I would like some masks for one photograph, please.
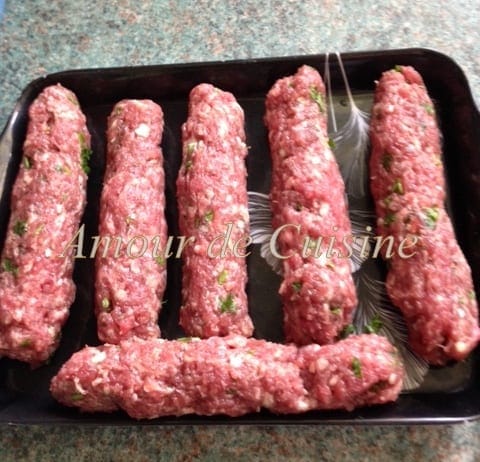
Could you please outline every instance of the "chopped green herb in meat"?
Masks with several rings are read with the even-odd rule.
[[[218,283],[221,285],[222,285],[227,281],[228,273],[226,270],[222,270],[219,274],[217,278]]]
[[[164,266],[166,264],[166,260],[163,256],[159,255],[160,256],[155,257],[155,262],[160,266]]]
[[[31,169],[33,164],[33,163],[30,157],[24,155],[22,163],[25,169]]]
[[[79,140],[80,144],[81,154],[81,166],[84,172],[88,175],[90,172],[89,160],[90,160],[92,154],[92,150],[88,147],[84,134],[80,132],[78,135]]]
[[[379,317],[378,316],[374,316],[370,322],[364,326],[364,332],[370,334],[377,334],[380,330],[382,328],[383,324]]]
[[[390,172],[393,159],[393,157],[391,154],[387,153],[383,155],[382,158],[381,163],[382,161],[382,167],[388,172]]]
[[[435,110],[433,106],[434,105],[429,104],[425,104],[424,106],[425,110],[429,115],[433,115],[435,114]]]
[[[425,220],[425,224],[428,228],[433,229],[435,229],[439,216],[439,209],[436,207],[432,207],[424,210]]]
[[[211,210],[206,212],[203,216],[203,217],[196,216],[194,220],[194,225],[197,229],[198,228],[203,224],[208,224],[213,221],[214,217],[214,212],[215,211]]]
[[[110,301],[108,298],[104,297],[101,302],[103,312],[111,312],[112,310],[110,303]]]
[[[325,264],[326,267],[332,270],[335,270],[336,267],[334,263],[329,261],[328,260]]]
[[[404,194],[404,190],[403,185],[400,179],[396,179],[392,187],[392,191],[395,193],[402,195]]]
[[[347,338],[348,336],[356,333],[355,326],[354,328],[353,324],[347,324],[340,333],[340,338],[343,339]]]
[[[373,384],[369,389],[370,392],[374,394],[377,394],[383,390],[387,389],[389,386],[389,384],[387,380],[379,380],[379,381]]]
[[[235,302],[233,296],[229,293],[226,297],[222,299],[221,297],[220,302],[220,304],[219,309],[221,313],[235,313],[236,311],[236,307]]]
[[[14,225],[13,228],[13,232],[19,236],[23,236],[25,234],[27,227],[26,221],[21,220],[17,220]]]
[[[18,274],[18,266],[17,266],[8,258],[4,258],[2,262],[2,267],[4,271],[12,273],[15,276],[19,275]]]
[[[300,292],[300,291],[302,287],[302,282],[298,281],[294,282],[292,284],[293,291],[296,293]]]
[[[71,174],[71,171],[68,166],[64,165],[57,164],[55,167],[55,170],[58,172],[63,173],[69,175]]]
[[[385,216],[383,221],[385,226],[390,226],[395,220],[395,214],[391,212],[388,212]]]
[[[214,214],[213,210],[210,210],[209,212],[208,210],[204,216],[204,222],[206,223],[210,223],[212,220],[213,222]]]
[[[74,95],[69,94],[68,96],[67,94],[67,99],[73,104],[76,106],[79,106],[79,103],[77,99]]]
[[[362,373],[360,360],[358,358],[354,357],[351,364],[351,368],[355,376],[355,377],[360,378],[362,377]]]
[[[45,228],[45,224],[41,224],[36,228],[35,233],[35,235],[37,235],[41,233]]]
[[[333,306],[330,306],[330,310],[332,314],[336,315],[340,315],[342,314],[342,310],[340,306],[335,305],[331,305]]]
[[[325,103],[323,97],[323,95],[319,92],[317,88],[311,85],[310,90],[310,96],[313,101],[318,105],[320,112],[325,112]]]
[[[186,151],[187,155],[191,155],[195,151],[197,144],[197,142],[190,142],[187,144]]]
[[[386,208],[388,209],[390,206],[393,199],[391,195],[387,196],[384,200],[383,198],[383,202]]]
[[[186,153],[185,158],[184,164],[185,172],[186,172],[192,168],[193,164],[193,154],[197,146],[197,142],[190,142],[186,144],[185,155]]]

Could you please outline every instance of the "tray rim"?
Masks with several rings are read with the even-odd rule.
[[[258,414],[250,414],[260,419],[248,417],[232,418],[225,416],[216,416],[212,419],[204,416],[196,416],[190,420],[188,415],[181,418],[169,417],[151,420],[136,420],[126,417],[127,421],[118,421],[110,422],[102,420],[95,422],[95,413],[86,420],[80,419],[76,422],[61,418],[54,421],[49,419],[40,422],[36,419],[25,419],[21,421],[0,421],[0,426],[47,425],[127,426],[150,425],[253,425],[260,426],[283,425],[423,425],[454,424],[480,420],[480,403],[474,412],[469,412],[462,416],[398,417],[344,417],[322,419],[320,410],[319,418],[303,419],[301,414],[292,419],[287,416],[270,414],[273,418],[262,422]],[[52,81],[82,75],[101,75],[108,79],[134,72],[140,72],[144,74],[157,74],[165,71],[203,68],[250,65],[257,63],[269,63],[325,59],[326,53],[314,54],[277,56],[261,58],[250,58],[141,65],[135,66],[97,67],[62,70],[46,74],[31,81],[23,89],[15,103],[14,108],[0,134],[0,152],[11,147],[13,129],[25,99],[33,93],[39,92]],[[348,51],[341,54],[343,61],[359,60],[367,58],[373,60],[377,57],[389,56],[397,58],[417,56],[444,60],[454,68],[463,81],[461,83],[465,90],[468,101],[476,115],[480,118],[480,111],[473,96],[472,89],[464,71],[453,58],[434,49],[421,47],[395,49]],[[2,184],[7,171],[5,168],[0,174]]]

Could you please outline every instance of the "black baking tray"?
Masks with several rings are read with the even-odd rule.
[[[88,184],[88,203],[83,219],[87,237],[97,234],[98,206],[104,169],[106,119],[114,104],[123,98],[150,98],[161,105],[165,115],[165,130],[162,144],[166,171],[167,218],[170,235],[178,235],[175,193],[175,180],[180,164],[180,128],[187,115],[188,94],[196,84],[207,82],[234,93],[245,111],[247,139],[249,147],[248,163],[248,190],[268,193],[270,177],[270,163],[266,132],[263,122],[265,94],[277,79],[294,73],[301,64],[309,64],[324,73],[325,54],[239,61],[79,70],[51,74],[30,83],[22,93],[0,138],[0,242],[3,243],[9,216],[10,192],[19,167],[26,130],[28,107],[43,88],[52,84],[60,83],[75,92],[87,117],[92,139],[93,154]],[[313,412],[285,416],[262,412],[238,418],[189,416],[164,418],[138,422],[121,412],[109,414],[82,414],[75,410],[62,407],[51,398],[48,390],[50,379],[73,352],[87,344],[98,345],[93,307],[93,259],[76,260],[74,276],[77,287],[77,295],[59,347],[48,364],[34,370],[22,363],[4,358],[0,360],[0,424],[99,424],[103,425],[174,424],[354,424],[449,423],[480,418],[480,352],[477,348],[467,361],[446,367],[431,369],[423,386],[414,391],[403,393],[396,403],[352,411]],[[425,49],[357,52],[341,54],[352,90],[368,111],[375,85],[382,72],[396,65],[412,65],[422,74],[429,92],[434,100],[443,135],[444,157],[449,195],[448,200],[458,239],[472,269],[476,292],[480,292],[480,117],[464,74],[452,59],[440,53]],[[248,291],[250,311],[256,327],[255,336],[281,342],[283,338],[281,305],[277,292],[280,280],[259,256],[255,245],[248,261],[249,275]],[[160,323],[163,337],[174,338],[183,335],[178,326],[178,311],[180,304],[181,269],[179,260],[168,259],[168,283]],[[337,59],[330,59],[330,71],[334,98],[341,102],[345,92]],[[89,245],[86,237],[84,252],[89,254]]]

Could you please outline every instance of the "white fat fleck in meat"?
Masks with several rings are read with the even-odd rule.
[[[232,355],[230,358],[230,365],[235,368],[239,368],[243,363],[243,358],[240,356],[242,355]]]
[[[306,399],[299,399],[296,403],[296,410],[299,412],[304,412],[312,408],[312,406],[310,402]]]
[[[156,289],[159,284],[158,278],[154,275],[151,273],[149,271],[146,275],[145,279],[145,283],[148,288],[152,289]]]
[[[149,136],[150,132],[150,128],[147,124],[143,123],[141,123],[135,130],[135,134],[140,137],[145,138],[146,138]]]
[[[245,221],[241,220],[237,220],[236,225],[239,230],[244,230],[246,227],[246,225]]]
[[[227,338],[225,343],[228,346],[240,348],[245,346],[247,343],[247,338],[246,338],[239,336],[233,336],[235,337]]]
[[[29,185],[33,180],[33,175],[29,174],[25,174],[23,178],[23,183],[24,181],[25,185]]]
[[[106,353],[102,351],[96,351],[91,357],[90,359],[91,363],[96,364],[98,364],[102,362],[106,359]]]
[[[281,358],[282,354],[282,351],[280,350],[278,350],[274,352],[273,358],[277,359]]]
[[[143,385],[143,390],[147,393],[155,392],[162,393],[162,395],[164,395],[171,394],[175,392],[175,388],[173,387],[169,387],[164,384],[162,384],[157,381],[151,379],[147,379]]]
[[[73,380],[74,386],[76,391],[81,394],[84,395],[88,394],[87,393],[87,391],[81,386],[79,377],[75,377]]]
[[[329,264],[329,260],[326,255],[326,252],[323,252],[317,257],[316,261],[318,265],[325,266],[326,266],[328,262]]]
[[[330,387],[334,387],[338,382],[339,381],[339,377],[337,375],[333,375],[330,379],[328,383],[328,384]]]
[[[319,215],[324,217],[327,216],[330,211],[330,206],[328,203],[324,202],[320,205]]]
[[[350,275],[350,266],[348,265],[342,265],[337,267],[337,272],[338,276],[347,276],[349,273]],[[344,283],[344,281],[341,282]]]
[[[411,152],[417,152],[423,149],[422,148],[420,141],[421,140],[419,140],[415,138],[411,140],[412,144],[411,143],[408,147],[407,145],[407,150]]]
[[[115,298],[119,301],[124,301],[128,300],[129,296],[127,292],[123,289],[120,289],[115,291]]]
[[[54,327],[53,326],[49,326],[47,329],[47,331],[50,336],[54,336],[56,333],[56,331]]]
[[[398,377],[395,373],[391,373],[393,374],[390,374],[388,380],[389,384],[393,385],[394,384],[395,384],[398,379]]]
[[[314,369],[319,372],[324,371],[328,368],[329,364],[328,360],[325,358],[322,357],[318,359],[315,364]]]
[[[60,213],[55,219],[55,226],[60,227],[62,226],[66,219],[66,215],[64,213]]]
[[[58,115],[63,119],[70,120],[74,120],[78,118],[78,113],[77,111],[69,110],[63,110],[65,111],[61,111]]]
[[[457,352],[461,354],[465,352],[469,349],[469,345],[465,342],[461,341],[459,341],[455,343],[454,347]]]
[[[274,397],[270,394],[268,393],[264,393],[262,401],[262,406],[266,408],[272,408],[275,402]]]
[[[97,386],[101,384],[103,382],[104,378],[105,377],[98,377],[92,381],[92,386],[96,387]]]
[[[324,157],[326,161],[330,161],[334,160],[334,156],[331,150],[332,149],[325,149],[324,152]]]
[[[25,313],[23,309],[21,308],[15,308],[10,314],[12,318],[13,319],[18,322],[20,322],[22,319]],[[15,341],[16,336],[12,334],[12,337]]]

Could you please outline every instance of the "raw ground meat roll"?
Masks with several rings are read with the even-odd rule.
[[[441,138],[435,115],[434,107],[420,75],[412,67],[400,66],[383,74],[376,87],[371,126],[371,137],[372,149],[370,163],[371,189],[376,205],[378,234],[395,238],[395,249],[404,240],[409,239],[408,255],[414,254],[409,258],[404,258],[396,252],[389,260],[389,269],[386,284],[387,291],[394,304],[402,310],[408,326],[410,345],[416,353],[432,364],[441,365],[451,359],[458,360],[464,359],[479,341],[478,310],[470,269],[457,242],[451,221],[445,209],[445,184],[442,160]],[[415,246],[412,236],[417,236],[418,242]]]
[[[70,306],[75,298],[75,286],[72,280],[74,261],[70,252],[66,248],[77,232],[86,201],[86,186],[90,148],[90,136],[87,130],[85,117],[74,94],[59,84],[44,89],[30,107],[27,133],[23,148],[23,157],[11,196],[11,213],[1,260],[0,285],[0,355],[21,360],[36,366],[48,359],[58,345],[61,329],[68,316]]]
[[[177,181],[177,196],[180,234],[195,240],[183,250],[182,306],[180,313],[180,324],[188,335],[201,337],[220,336],[231,334],[252,335],[253,327],[248,311],[246,290],[247,272],[244,243],[248,237],[249,225],[245,158],[247,154],[244,127],[244,113],[232,94],[220,90],[209,84],[200,84],[192,90],[190,95],[188,119],[182,128],[183,158]],[[221,255],[223,241],[219,236],[228,235],[230,229],[230,238]]]
[[[160,107],[151,100],[125,100],[116,104],[108,120],[106,170],[100,203],[99,238],[111,237],[110,246],[100,245],[96,253],[95,307],[97,318],[97,329],[100,340],[110,343],[117,343],[132,336],[146,338],[159,337],[158,316],[166,283],[166,260],[164,254],[167,237],[167,226],[165,216],[165,203],[163,158],[160,146],[163,130],[163,113]],[[116,239],[122,239],[122,246],[116,255]]]
[[[68,406],[73,406],[88,412],[107,412],[122,409],[135,419],[150,419],[162,416],[192,414],[207,415],[222,414],[238,416],[265,408],[275,413],[301,413],[309,410],[338,409],[351,410],[356,407],[384,403],[396,400],[401,389],[404,371],[396,351],[385,337],[364,334],[350,337],[335,344],[323,346],[313,345],[299,348],[239,336],[213,337],[205,340],[195,339],[182,339],[177,341],[132,339],[113,345],[86,348],[76,353],[64,365],[51,382],[51,391],[55,399]]]
[[[327,131],[327,117],[324,85],[317,71],[309,66],[302,66],[295,75],[278,80],[267,95],[265,121],[267,126],[272,162],[271,204],[273,215],[273,229],[281,230],[276,241],[280,255],[286,257],[283,261],[283,281],[279,290],[283,303],[285,340],[299,344],[319,343],[325,344],[334,342],[344,327],[351,322],[357,299],[349,261],[342,246],[343,239],[351,235],[351,229],[345,197],[345,188],[338,166],[330,148]],[[321,237],[323,253],[315,255],[315,244]],[[335,240],[331,255],[325,254],[328,243]],[[310,238],[310,244],[304,249],[306,237]]]

